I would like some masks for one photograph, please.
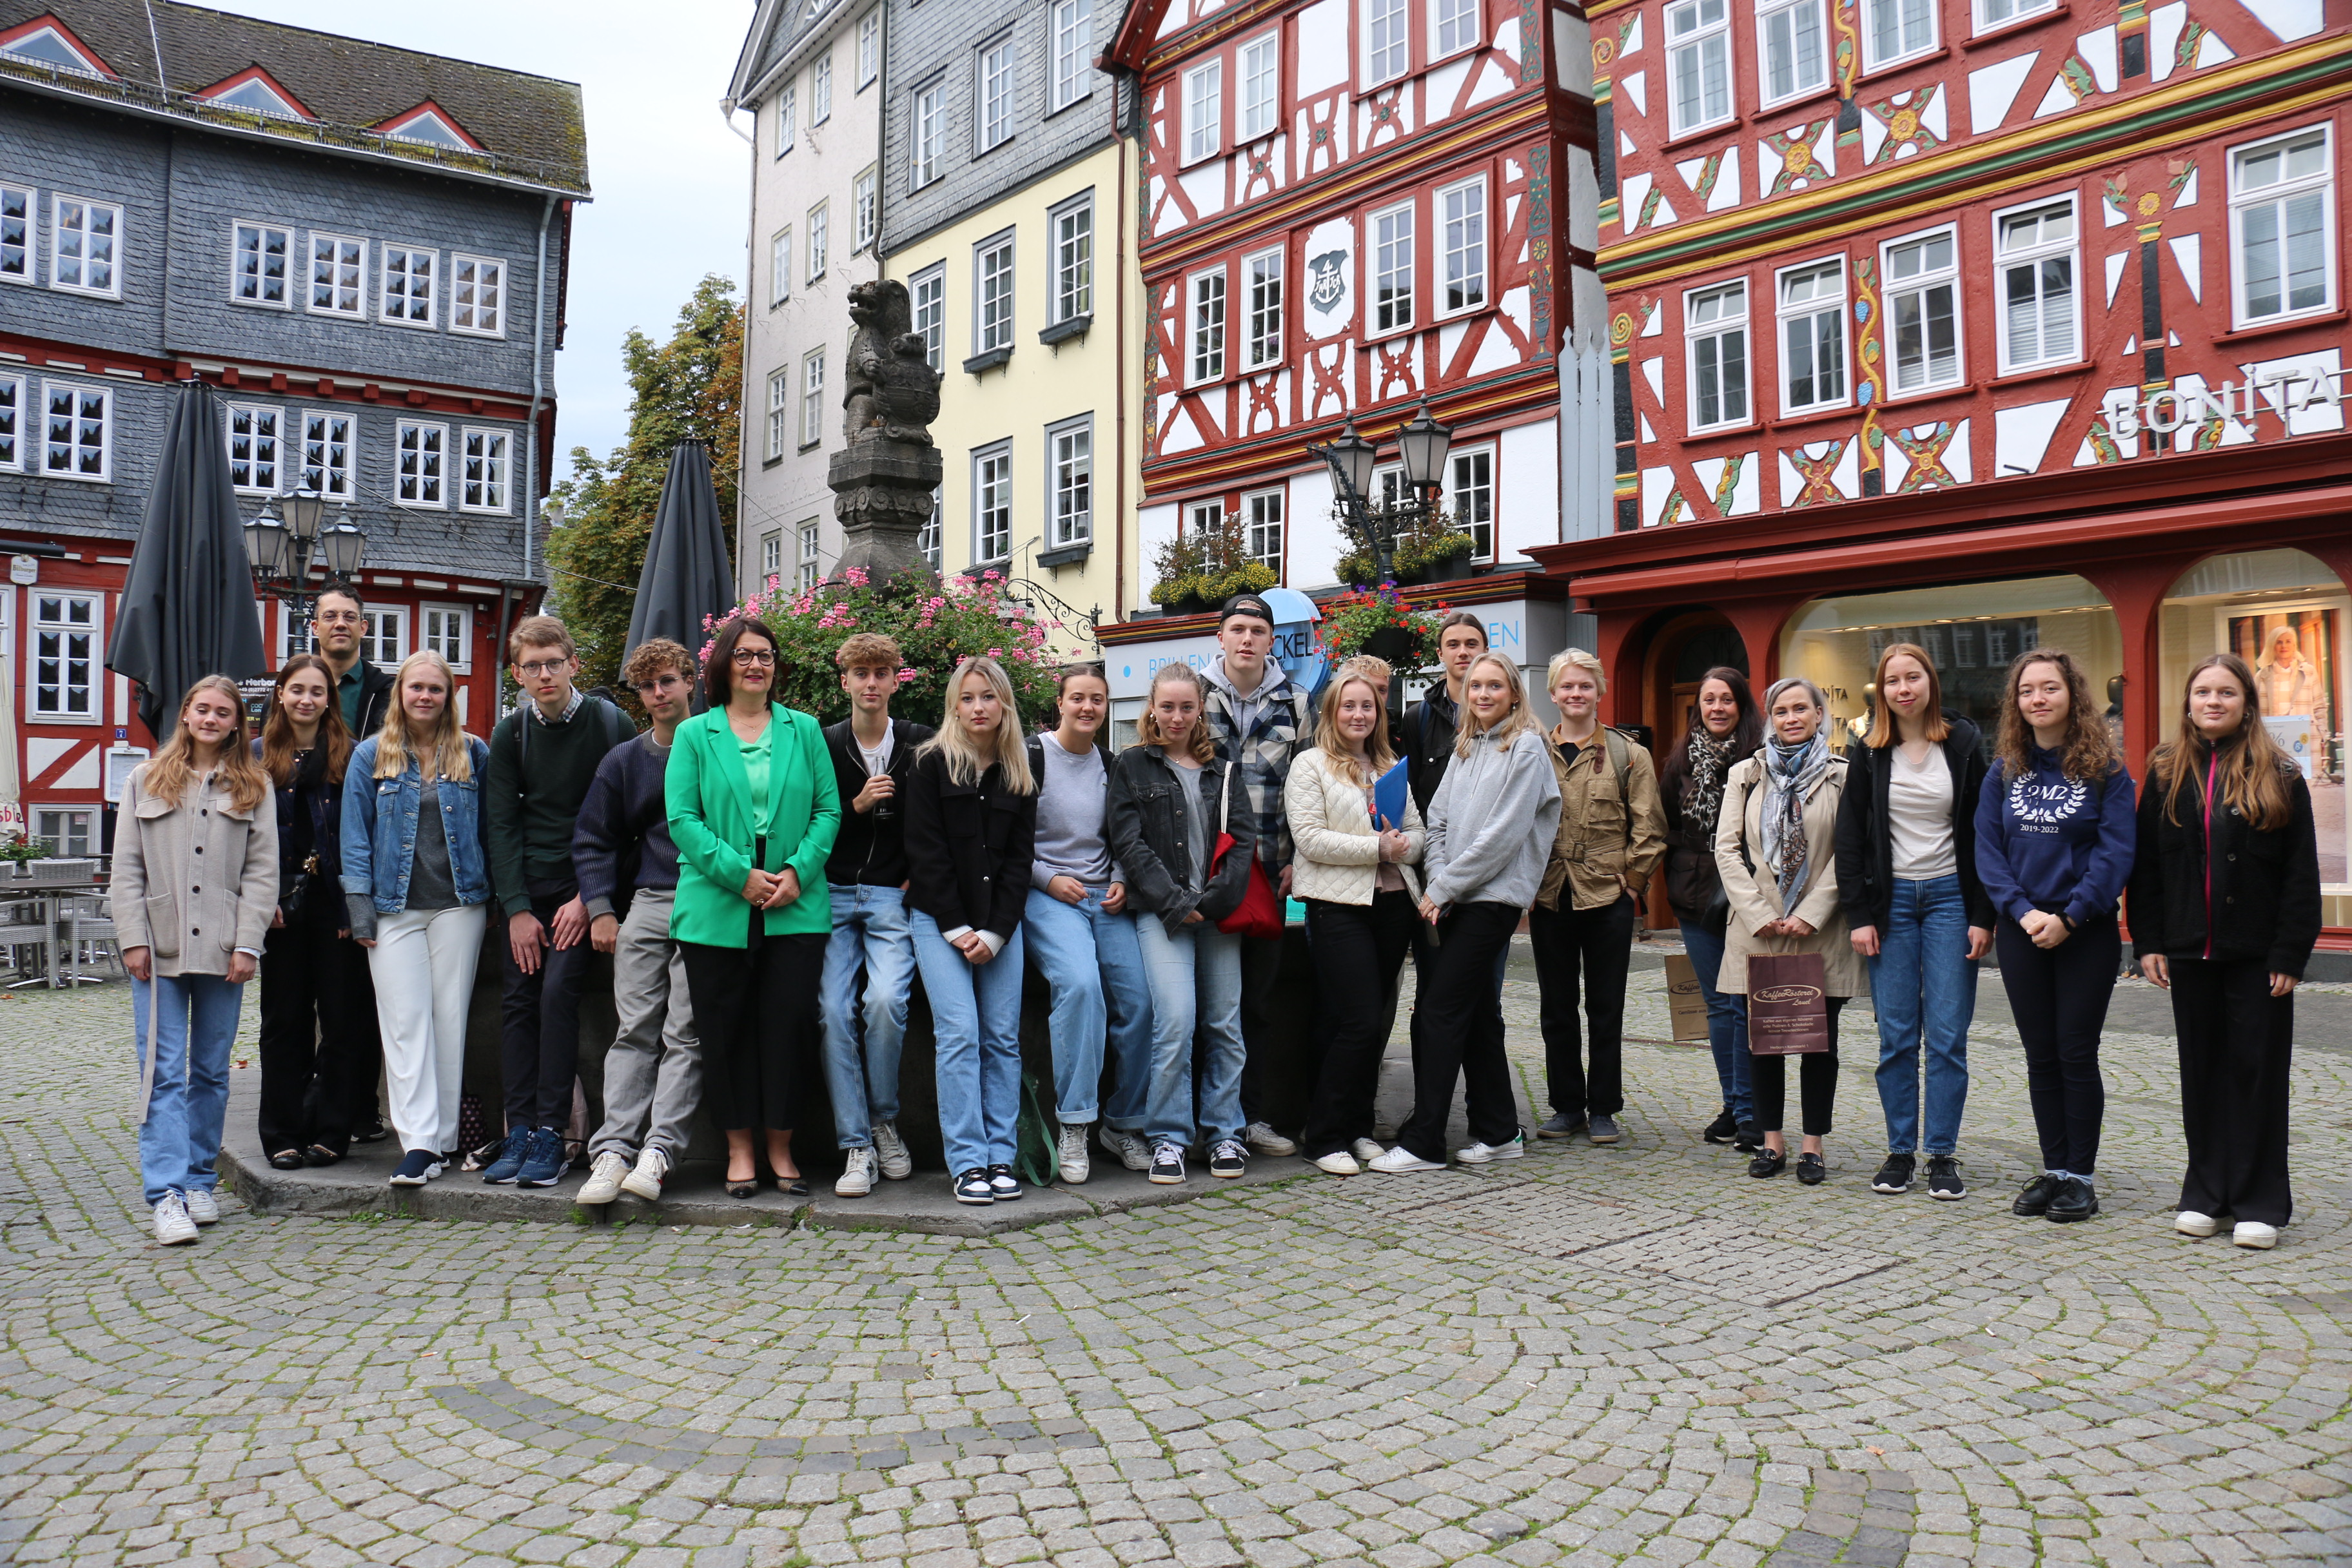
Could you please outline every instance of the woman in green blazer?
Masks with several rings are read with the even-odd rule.
[[[820,1046],[818,995],[832,911],[824,871],[841,820],[834,774],[817,720],[772,700],[778,642],[757,618],[728,620],[718,635],[703,672],[709,709],[678,727],[665,777],[667,816],[680,862],[670,935],[680,944],[703,1058],[706,1100],[729,1142],[728,1191],[741,1198],[757,1191],[755,1129],[765,1129],[769,1163],[781,1187],[797,1196],[806,1192],[791,1149],[798,1089]]]

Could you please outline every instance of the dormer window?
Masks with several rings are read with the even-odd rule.
[[[203,102],[282,118],[308,121],[315,119],[259,68],[256,66],[195,95]]]
[[[98,58],[59,24],[45,18],[16,29],[0,33],[0,53],[81,75],[111,79],[113,75]]]
[[[481,151],[481,145],[464,132],[438,106],[429,102],[383,122],[376,128],[383,135],[457,150]]]

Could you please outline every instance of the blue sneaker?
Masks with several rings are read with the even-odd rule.
[[[509,1131],[502,1142],[499,1153],[484,1170],[482,1179],[486,1184],[503,1184],[514,1183],[528,1153],[532,1130],[519,1128]]]
[[[555,1129],[541,1128],[530,1131],[526,1152],[515,1180],[520,1187],[546,1187],[555,1185],[570,1163],[564,1157],[562,1135]]]

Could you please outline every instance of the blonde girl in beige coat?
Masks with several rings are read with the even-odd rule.
[[[1797,1167],[1800,1181],[1816,1185],[1826,1177],[1822,1142],[1830,1129],[1836,1079],[1835,1029],[1841,1004],[1864,990],[1861,962],[1852,950],[1836,883],[1834,839],[1847,763],[1827,745],[1825,700],[1816,685],[1801,678],[1786,678],[1769,688],[1764,706],[1768,735],[1763,750],[1733,766],[1726,776],[1715,854],[1730,908],[1717,989],[1747,1001],[1747,961],[1752,953],[1818,953],[1824,961],[1831,1050],[1800,1058],[1803,1142]],[[1748,1166],[1751,1177],[1774,1177],[1787,1165],[1784,1133],[1786,1057],[1756,1055],[1751,1061],[1757,1122],[1764,1143]]]
[[[120,809],[112,864],[111,914],[125,967],[131,976],[134,1030],[141,1068],[138,1139],[143,1187],[159,1245],[186,1244],[218,1216],[215,1165],[225,1124],[229,1063],[245,982],[252,978],[278,905],[277,819],[268,779],[247,744],[241,695],[226,676],[207,676],[195,682],[181,702],[176,726],[154,757],[131,773]]]

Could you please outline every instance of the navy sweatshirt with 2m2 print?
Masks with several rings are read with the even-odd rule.
[[[2114,914],[2133,867],[2137,840],[2136,792],[2128,772],[2118,763],[2102,782],[2078,781],[2064,774],[2055,752],[2032,746],[2028,752],[2029,769],[2012,780],[1999,759],[1990,767],[1978,803],[1976,848],[1978,868],[1986,891],[2001,917],[2017,922],[2034,910],[2057,912],[2072,925]]]

